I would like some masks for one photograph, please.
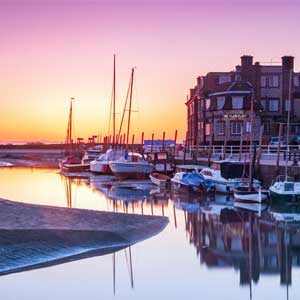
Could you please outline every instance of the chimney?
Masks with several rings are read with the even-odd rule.
[[[252,66],[253,62],[253,56],[249,55],[244,55],[242,56],[241,57],[241,67],[243,68],[247,67]]]
[[[282,64],[283,70],[290,70],[292,69],[293,71],[294,67],[294,57],[292,56],[283,56],[282,59]]]

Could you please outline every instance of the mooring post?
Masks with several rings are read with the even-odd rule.
[[[187,144],[188,136],[188,132],[186,132],[186,136],[184,148],[183,151],[184,149],[183,156],[183,164],[185,164],[186,158],[186,152]]]
[[[242,154],[243,142],[243,130],[241,130],[240,137],[239,153],[239,160],[240,162],[242,158]]]
[[[257,165],[259,166],[262,153],[262,140],[264,128],[264,124],[262,124],[260,128],[259,142],[259,146],[257,158]]]
[[[280,173],[279,172],[279,167],[280,155],[281,141],[282,129],[282,125],[284,124],[280,123],[279,126],[279,133],[278,140],[279,138],[278,142],[277,151],[276,168],[276,174]]]
[[[174,144],[174,159],[176,155],[176,149],[177,135],[177,128],[175,131]]]
[[[154,133],[152,133],[151,142],[151,148],[150,152],[153,153],[153,147],[154,137]]]

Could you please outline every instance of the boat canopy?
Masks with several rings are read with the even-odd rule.
[[[235,162],[225,161],[220,164],[220,166],[221,176],[226,179],[229,179],[242,178],[244,174],[244,163],[240,162]],[[247,164],[246,166],[246,172],[247,170]],[[248,166],[249,168],[249,165]]]
[[[204,183],[205,181],[205,177],[204,179],[203,175],[196,173],[184,173],[182,177],[182,181],[187,184],[190,185],[195,185],[197,186]]]

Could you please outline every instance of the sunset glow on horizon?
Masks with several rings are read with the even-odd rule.
[[[0,32],[1,36],[0,51],[0,87],[1,97],[0,142],[19,141],[51,141],[60,142],[65,140],[70,97],[75,97],[74,110],[75,136],[86,138],[92,135],[107,135],[113,74],[113,55],[116,54],[117,64],[117,129],[119,124],[124,104],[132,66],[136,68],[136,76],[133,103],[132,130],[138,140],[142,131],[148,140],[154,132],[156,138],[161,138],[164,130],[167,138],[172,138],[177,128],[180,140],[184,139],[186,128],[186,115],[185,100],[190,88],[195,85],[197,76],[205,74],[210,71],[228,71],[240,63],[240,56],[244,54],[252,54],[255,61],[280,61],[281,55],[295,55],[295,70],[300,70],[300,41],[298,37],[300,3],[292,0],[280,1],[263,0],[259,1],[158,1],[29,1],[12,1],[0,1]]]

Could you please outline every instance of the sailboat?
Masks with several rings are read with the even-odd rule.
[[[112,112],[113,118],[113,148],[107,150],[107,151],[91,162],[90,163],[90,171],[94,173],[105,174],[112,174],[112,171],[109,165],[109,162],[117,159],[124,155],[124,151],[120,149],[116,149],[116,142],[117,144],[116,135],[116,120],[115,116],[116,114],[115,110],[116,104],[116,57],[114,54],[113,73],[113,87],[112,98],[113,114]]]
[[[288,155],[286,155],[285,168],[285,176],[280,175],[274,180],[272,184],[269,188],[269,192],[272,202],[295,202],[300,200],[300,182],[295,182],[293,178],[292,178],[287,175],[288,171]],[[290,121],[291,99],[291,94],[292,74],[292,70],[290,71],[289,94],[289,103],[288,110],[286,134],[287,138],[287,154],[289,151],[289,141]]]
[[[267,198],[267,194],[261,192],[261,187],[255,188],[253,184],[253,178],[254,166],[256,155],[256,145],[254,145],[254,150],[252,154],[253,140],[253,131],[252,133],[253,125],[253,121],[254,99],[254,90],[252,87],[252,91],[250,107],[250,137],[249,154],[250,158],[249,173],[249,177],[248,182],[242,183],[233,189],[234,193],[234,197],[236,201],[246,203],[262,203]]]
[[[145,159],[144,156],[139,153],[131,152],[128,151],[128,145],[130,129],[131,110],[132,102],[132,95],[134,79],[134,68],[132,68],[129,87],[130,95],[128,119],[127,130],[127,135],[126,148],[123,156],[116,160],[108,162],[112,171],[118,178],[122,179],[135,178],[142,179],[148,178],[149,174],[153,172],[154,165]],[[127,101],[126,100],[123,114],[119,132],[121,132],[122,124],[123,119],[125,114]]]
[[[89,165],[82,165],[81,163],[81,159],[80,154],[73,141],[72,133],[73,125],[73,114],[72,107],[73,101],[76,99],[72,98],[70,100],[70,105],[68,121],[67,133],[65,145],[66,145],[65,154],[65,158],[63,159],[59,162],[59,166],[62,171],[72,171],[72,172],[88,170],[89,169]]]

